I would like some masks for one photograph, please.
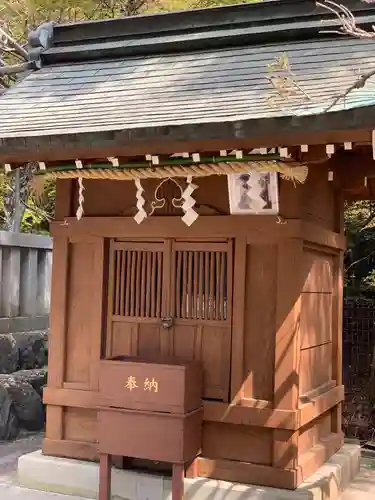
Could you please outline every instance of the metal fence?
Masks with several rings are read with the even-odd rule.
[[[46,236],[0,231],[0,275],[1,279],[0,296],[0,333],[33,330],[42,330],[48,327],[50,304],[52,256],[52,238]]]
[[[343,412],[345,433],[349,437],[355,437],[365,441],[373,440],[375,435],[375,300],[360,298],[346,298],[344,303],[343,324],[343,379],[345,386],[345,401]]]

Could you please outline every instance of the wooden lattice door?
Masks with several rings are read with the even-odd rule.
[[[106,350],[106,356],[123,355],[152,356],[165,355],[187,360],[199,360],[204,368],[204,398],[228,401],[229,393],[231,337],[232,275],[232,241],[213,242],[169,240],[148,242],[111,241],[108,324]]]

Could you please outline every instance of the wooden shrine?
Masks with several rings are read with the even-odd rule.
[[[57,183],[56,214],[52,229],[54,239],[51,325],[48,385],[43,396],[48,409],[44,454],[88,460],[99,460],[99,451],[109,435],[105,406],[118,406],[117,396],[126,410],[145,412],[143,394],[130,405],[126,384],[116,372],[107,379],[102,369],[113,357],[148,361],[166,358],[197,363],[203,373],[202,387],[189,412],[202,408],[199,448],[185,468],[186,475],[294,489],[342,446],[341,405],[344,395],[341,373],[341,333],[344,235],[343,218],[344,200],[373,199],[375,170],[373,141],[375,96],[359,88],[340,98],[357,77],[354,69],[375,66],[373,42],[320,31],[338,30],[336,17],[309,0],[286,0],[202,10],[65,25],[44,25],[30,35],[30,57],[38,68],[0,98],[0,161],[8,172],[32,160],[38,166],[36,180],[55,179]],[[352,0],[349,6],[364,29],[375,22],[375,7]],[[143,467],[151,471],[160,466],[150,451],[149,457],[115,458],[117,467]],[[179,412],[172,377],[170,398],[152,401],[161,411]],[[293,89],[285,95],[280,80]]]

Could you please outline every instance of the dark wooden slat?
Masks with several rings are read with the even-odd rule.
[[[211,319],[215,319],[215,311],[214,313],[215,305],[215,295],[214,291],[215,281],[215,254],[214,252],[210,252],[210,289],[209,294],[210,310],[210,314],[209,318]]]
[[[204,299],[203,287],[204,279],[204,252],[200,251],[199,254],[199,286],[198,305],[199,307],[198,316],[199,320],[204,318],[204,307],[203,309]]]
[[[156,295],[159,292],[156,290],[157,270],[157,264],[158,252],[152,252],[151,255],[151,312],[150,314],[153,319],[157,316],[157,312],[156,303],[157,302]]]
[[[136,279],[135,275],[136,271],[135,266],[136,268],[136,258],[137,252],[135,251],[131,251],[131,280],[130,293],[131,297],[130,302],[130,316],[135,316],[135,289]]]
[[[125,250],[127,256],[126,261],[127,259],[127,263],[125,279],[125,302],[126,300],[125,307],[125,316],[130,316],[130,311],[131,289],[131,251],[127,250]]]
[[[142,251],[139,254],[141,261],[140,265],[141,269],[141,278],[140,283],[138,283],[139,290],[140,296],[140,312],[139,316],[141,317],[145,317],[147,316],[145,310],[145,303],[147,291],[146,288],[146,264],[147,252]]]
[[[146,301],[146,305],[145,316],[148,317],[152,317],[151,314],[151,281],[150,283],[151,275],[151,261],[153,253],[148,251],[146,252],[145,273],[145,285]]]
[[[156,292],[157,296],[156,301],[156,315],[159,319],[161,317],[162,297],[162,287],[163,269],[164,261],[162,252],[157,252],[157,287]]]

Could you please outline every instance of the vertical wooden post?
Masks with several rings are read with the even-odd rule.
[[[343,311],[343,298],[344,276],[344,264],[343,260],[344,256],[342,250],[339,255],[334,260],[334,271],[332,297],[333,302],[332,313],[332,379],[336,381],[337,385],[342,385],[342,333]],[[336,192],[335,206],[336,210],[335,217],[335,231],[344,236],[344,197],[341,191]],[[332,432],[337,433],[343,433],[342,428],[342,404],[340,403],[332,410]]]
[[[245,311],[246,275],[246,260],[247,242],[245,237],[235,238],[233,283],[235,283],[235,288],[233,289],[232,330],[231,377],[231,386],[230,397],[232,404],[242,398],[244,377],[244,315]]]
[[[342,332],[343,310],[343,252],[340,252],[340,255],[334,259],[334,267],[335,271],[334,276],[334,280],[332,316],[332,379],[335,380],[337,385],[342,385]],[[342,404],[340,403],[333,409],[332,416],[332,432],[337,433],[342,433]]]
[[[99,473],[99,500],[111,500],[111,455],[105,454],[100,454]]]
[[[300,349],[300,324],[303,260],[303,251],[302,240],[294,239],[280,241],[278,248],[278,254],[276,304],[275,370],[274,375],[274,408],[286,410],[297,410],[299,405],[299,371]],[[273,466],[283,468],[296,468],[298,459],[298,432],[286,432],[280,429],[275,429],[274,434],[273,457]]]
[[[302,290],[302,260],[303,254],[302,241],[297,239],[283,240],[279,245],[278,250],[276,323],[275,354],[274,393],[274,408],[281,409],[295,410],[298,408],[299,384],[300,334],[301,294]]]
[[[185,474],[184,471],[184,464],[173,464],[172,481],[172,500],[182,500],[184,495],[184,478]]]
[[[54,241],[52,275],[52,296],[50,322],[48,373],[48,387],[61,388],[63,384],[65,366],[66,332],[66,307],[68,288],[69,243],[68,237],[65,233],[66,228],[58,227],[54,227]],[[63,435],[63,407],[59,406],[47,406],[46,431],[46,438],[58,440],[62,439]]]

